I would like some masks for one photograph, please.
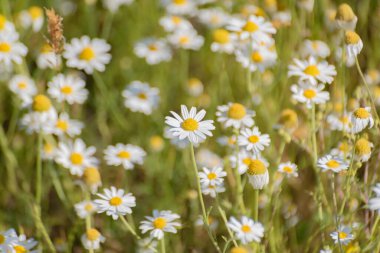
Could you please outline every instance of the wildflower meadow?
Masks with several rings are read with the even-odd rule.
[[[380,117],[380,2],[376,0],[160,0],[0,0],[0,252],[11,253],[65,252],[148,253],[380,253]]]

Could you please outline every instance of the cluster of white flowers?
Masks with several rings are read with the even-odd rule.
[[[36,245],[39,243],[32,238],[28,238],[23,234],[18,235],[14,229],[9,229],[0,233],[0,252],[17,252],[15,253],[21,252],[36,253],[41,252],[37,249]]]

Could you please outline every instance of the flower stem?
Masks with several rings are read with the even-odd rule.
[[[86,224],[86,231],[90,230],[92,228],[91,221],[91,214],[90,214],[88,215],[87,215],[85,220]],[[85,197],[87,201],[91,201],[90,193],[86,190],[85,189],[85,193],[86,197]],[[89,247],[89,253],[93,253],[94,251],[95,250],[91,247]]]
[[[238,204],[240,207],[242,213],[245,214],[246,212],[243,195],[243,189],[241,181],[241,177],[239,171],[239,147],[237,139],[239,134],[238,129],[235,129],[234,131],[236,139],[235,140],[235,146],[236,158],[236,162],[235,171],[234,169],[236,179],[237,189],[237,198]]]
[[[49,249],[48,252],[56,253],[56,250],[43,223],[41,219],[41,211],[39,206],[35,205],[33,205],[33,216],[36,226],[37,229],[40,234],[42,234],[42,236],[47,244]]]
[[[161,245],[161,253],[165,253],[166,252],[165,245],[165,239],[164,238],[166,237],[163,236],[160,243]]]
[[[42,188],[42,161],[41,157],[42,147],[42,132],[38,133],[37,153],[36,170],[36,197],[35,195],[36,202],[39,208],[41,208]]]
[[[254,221],[258,222],[258,209],[259,195],[259,191],[258,189],[254,189],[253,202],[253,217]]]
[[[129,230],[136,239],[140,240],[141,238],[131,226],[127,221],[122,215],[119,215],[120,218],[127,229],[128,230]]]
[[[370,238],[372,239],[375,234],[376,230],[377,227],[380,220],[380,215],[377,215],[376,219],[374,223],[371,231],[371,235]]]
[[[220,214],[228,232],[235,247],[238,247],[238,245],[235,239],[234,238],[233,234],[228,225],[228,223],[225,212],[222,208],[220,204],[219,203],[218,197],[216,197],[216,202],[218,210]]]
[[[219,247],[213,235],[209,226],[208,216],[206,212],[205,205],[203,199],[200,182],[197,165],[196,164],[195,155],[194,150],[193,143],[190,143],[191,155],[192,163],[196,179],[198,195],[200,204],[201,205],[203,221],[209,236],[214,246],[219,253],[221,253],[222,252]]]
[[[335,183],[335,174],[333,174],[333,176],[331,180],[331,184],[333,197],[333,201],[334,209],[333,209],[335,213],[335,223],[337,231],[339,232],[340,224],[338,213],[337,200],[336,196]],[[340,239],[339,234],[338,236],[339,252],[342,253],[343,253],[342,245]]]

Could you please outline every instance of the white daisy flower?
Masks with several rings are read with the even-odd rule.
[[[21,97],[28,96],[32,96],[36,95],[37,91],[37,89],[34,80],[24,75],[14,75],[9,82],[9,89],[18,96]]]
[[[93,228],[89,228],[91,229],[87,229],[86,233],[81,236],[81,241],[85,249],[90,250],[88,249],[96,250],[100,248],[100,243],[102,243],[104,242],[106,238],[100,234],[100,233],[97,229]]]
[[[216,167],[209,169],[205,167],[203,167],[203,172],[199,172],[200,183],[204,185],[205,186],[209,186],[209,185],[213,186],[222,185],[224,181],[224,178],[227,174],[223,169],[222,167]]]
[[[93,201],[88,201],[86,200],[75,204],[74,206],[76,213],[81,219],[86,219],[84,218],[88,217],[97,211],[97,207]]]
[[[336,173],[338,173],[344,170],[347,170],[349,166],[350,165],[341,158],[336,156],[332,156],[331,154],[328,154],[318,159],[317,164],[318,167],[322,169],[322,172],[330,171],[330,170]]]
[[[16,32],[14,24],[8,20],[5,16],[0,14],[0,37],[2,33],[3,35],[7,34],[14,33]]]
[[[349,133],[351,132],[352,124],[350,120],[351,116],[349,115],[344,114],[344,115],[329,114],[327,117],[327,123],[328,123],[331,130],[343,131]]]
[[[328,92],[327,91],[323,91],[324,87],[324,84],[314,85],[308,82],[303,82],[301,81],[298,85],[296,84],[292,85],[291,88],[292,94],[293,92],[292,98],[301,103],[305,104],[307,108],[311,108],[313,104],[323,104],[327,102],[330,98],[330,96]]]
[[[171,132],[169,127],[165,127],[164,132],[164,137],[170,140],[170,143],[176,147],[176,148],[181,150],[187,148],[190,144],[190,142],[188,138],[182,139],[182,140],[178,138],[179,137],[173,135],[173,132]]]
[[[42,149],[41,147],[41,152],[42,152],[41,156],[43,160],[54,160],[56,154],[57,148],[53,143],[49,142],[45,142],[43,145]]]
[[[244,147],[246,150],[254,152],[255,154],[259,154],[261,152],[265,149],[265,147],[269,146],[270,142],[270,138],[268,134],[261,134],[261,133],[256,125],[253,129],[244,129],[240,131],[240,135],[238,137],[238,145]]]
[[[238,129],[242,127],[252,127],[254,123],[253,117],[255,116],[255,112],[246,108],[245,106],[239,103],[229,103],[226,105],[218,106],[217,109],[216,116],[218,117],[217,121],[220,122],[227,128],[232,126],[233,128]]]
[[[247,170],[252,160],[256,158],[253,154],[245,149],[241,149],[236,157],[236,155],[231,155],[230,158],[231,166],[238,169],[240,175],[244,174]],[[236,164],[237,158],[238,160],[238,164]]]
[[[206,136],[212,136],[211,130],[214,130],[215,128],[213,124],[213,120],[206,120],[202,121],[207,111],[202,110],[197,113],[197,109],[193,106],[189,112],[185,105],[181,105],[181,116],[171,110],[171,114],[175,117],[167,116],[165,118],[165,123],[171,127],[170,130],[174,136],[178,137],[181,140],[188,138],[191,143],[196,143],[200,142],[206,139]]]
[[[373,147],[374,147],[373,143],[369,142],[366,138],[361,138],[357,140],[354,147],[354,156],[355,160],[362,162],[367,162],[371,156]]]
[[[234,34],[229,33],[227,30],[223,29],[216,29],[213,33],[213,41],[211,45],[211,51],[216,52],[220,52],[230,54],[234,52],[235,46],[236,35]]]
[[[230,217],[228,224],[229,228],[235,233],[235,237],[239,240],[241,241],[241,243],[245,245],[251,243],[251,242],[255,242],[259,243],[263,237],[264,235],[264,229],[263,225],[259,222],[256,222],[246,216],[242,216],[239,222],[235,217]]]
[[[348,57],[356,57],[361,51],[363,47],[363,43],[360,37],[356,32],[352,31],[346,31],[345,34],[346,52],[347,50]]]
[[[197,7],[196,2],[192,0],[161,0],[162,5],[163,5],[168,13],[172,14],[181,15],[192,14],[196,11]]]
[[[355,134],[360,132],[366,128],[372,128],[374,125],[374,120],[371,114],[371,108],[369,107],[362,107],[357,109],[351,114],[351,116],[352,130]]]
[[[104,7],[113,13],[117,12],[121,6],[125,5],[129,5],[135,0],[103,0],[102,2]]]
[[[19,18],[20,22],[24,29],[31,27],[34,32],[36,32],[40,31],[43,25],[44,21],[44,16],[43,9],[37,6],[33,6],[28,9],[23,11],[19,14]]]
[[[138,240],[137,245],[138,243],[137,253],[154,253],[157,252],[151,249],[156,249],[158,245],[158,242],[155,240],[149,237],[147,238],[146,238]]]
[[[93,194],[97,192],[99,187],[102,185],[101,176],[98,168],[94,167],[86,167],[83,172],[82,178],[81,178],[86,185]]]
[[[297,165],[291,162],[285,162],[287,163],[283,163],[279,164],[278,172],[283,173],[287,175],[287,177],[298,177],[298,169]]]
[[[227,24],[227,22],[229,19],[229,15],[220,8],[216,7],[217,8],[208,8],[199,10],[197,14],[200,21],[202,23],[210,28],[217,28],[222,27]]]
[[[10,230],[0,232],[0,251],[3,252],[13,252],[13,246],[18,240],[17,234],[15,230],[13,229],[8,229]]]
[[[49,44],[45,43],[40,50],[40,51],[37,57],[37,62],[36,60],[37,66],[41,69],[48,69],[46,68],[54,69],[58,68],[61,66],[62,62],[61,56],[56,54],[53,50],[51,46]]]
[[[123,144],[119,143],[113,146],[108,146],[104,152],[104,158],[107,164],[113,166],[118,166],[122,165],[126,170],[131,170],[134,168],[135,164],[142,165],[144,160],[145,155],[146,157],[146,152],[141,148],[137,146],[129,144]]]
[[[344,141],[338,143],[337,147],[331,150],[330,154],[333,156],[337,156],[343,159],[346,159],[350,157],[351,155],[352,146],[348,142],[344,140]]]
[[[373,188],[372,186],[372,190],[375,194],[375,196],[370,199],[369,198],[368,204],[368,208],[373,211],[377,211],[379,215],[380,213],[380,183],[377,183]]]
[[[335,59],[338,63],[339,62],[343,60],[346,66],[347,67],[351,67],[355,65],[355,57],[350,57],[347,52],[346,47],[342,48],[343,47],[339,47],[335,49]],[[345,53],[344,54],[344,55],[341,54]]]
[[[76,38],[72,39],[70,43],[66,44],[64,48],[63,57],[67,59],[66,63],[68,67],[76,68],[84,71],[88,74],[92,74],[94,71],[105,72],[105,65],[109,63],[111,59],[111,55],[108,53],[112,47],[102,39],[91,39],[87,36],[83,36],[80,38]]]
[[[187,83],[187,92],[192,96],[197,97],[201,95],[203,93],[204,89],[203,83],[197,78],[193,78],[195,77],[191,78],[190,78]]]
[[[72,142],[67,143],[61,142],[59,143],[57,152],[56,157],[56,162],[65,168],[69,169],[71,174],[74,175],[82,176],[85,168],[90,167],[94,167],[98,164],[98,160],[94,156],[96,150],[94,146],[87,147],[82,139],[76,139]]]
[[[317,86],[318,82],[331,84],[336,74],[335,66],[329,64],[325,61],[318,62],[314,57],[309,57],[308,60],[302,60],[294,59],[295,65],[290,65],[289,67],[288,76],[298,76],[300,81],[308,81],[312,84]]]
[[[164,232],[175,233],[177,233],[177,228],[181,226],[181,225],[177,220],[181,217],[177,214],[171,212],[173,211],[162,211],[154,210],[153,212],[153,216],[145,216],[146,220],[142,221],[140,226],[139,227],[141,230],[143,234],[144,234],[149,231],[150,231],[150,235],[152,238],[156,238],[160,241],[164,236]]]
[[[193,29],[193,27],[191,23],[186,19],[182,17],[173,15],[169,15],[162,17],[159,21],[160,25],[163,27],[166,32],[174,32],[180,30],[186,30]]]
[[[27,55],[28,50],[26,46],[18,41],[19,37],[19,36],[15,31],[14,33],[4,34],[0,34],[0,65],[1,63],[7,66],[12,66],[14,62],[15,63],[17,64],[21,64],[23,60],[23,57]]]
[[[158,108],[159,98],[160,100],[159,93],[159,88],[153,88],[147,83],[139,81],[133,81],[125,88],[122,94],[125,99],[124,102],[125,107],[129,108],[132,112],[141,112],[147,115],[150,115],[154,109]]]
[[[197,34],[196,30],[192,29],[188,29],[184,30],[178,30],[176,31],[172,34],[168,35],[168,41],[176,47],[191,50],[197,50],[201,48],[204,42],[204,38],[201,36]]]
[[[344,3],[342,4],[340,4],[337,10],[335,17],[335,19],[339,27],[345,30],[355,30],[358,18],[357,17],[350,6],[348,4]]]
[[[329,247],[325,247],[318,252],[320,253],[333,253],[331,249]]]
[[[256,42],[267,42],[271,40],[271,36],[276,33],[276,30],[271,23],[266,21],[263,17],[260,16],[250,15],[247,20],[244,20],[236,18],[232,18],[228,26],[227,25],[227,29],[238,33],[241,39],[245,40],[246,39],[250,39]]]
[[[152,65],[157,64],[163,62],[170,61],[172,57],[172,53],[170,48],[166,41],[162,39],[160,39],[149,38],[141,41],[137,42],[134,48],[134,52],[138,57],[143,58],[146,60],[148,64]]]
[[[341,226],[338,230],[339,231],[332,232],[330,235],[332,239],[333,239],[335,244],[339,244],[346,245],[351,241],[355,238],[354,237],[352,233],[351,235],[351,228],[345,226]]]
[[[68,114],[63,112],[59,116],[56,120],[54,124],[54,128],[52,132],[56,135],[59,136],[64,136],[66,133],[69,137],[73,137],[81,134],[81,132],[84,126],[83,123],[77,120],[70,119]]]
[[[131,208],[136,206],[136,198],[130,193],[126,194],[123,189],[118,189],[112,186],[109,189],[105,188],[103,194],[98,193],[99,199],[94,200],[94,202],[97,206],[98,211],[96,212],[101,213],[106,212],[106,215],[112,216],[113,220],[117,220],[120,216],[124,216],[133,212]]]
[[[17,253],[21,252],[32,253],[38,253],[41,251],[38,249],[34,249],[38,243],[37,241],[32,238],[25,238],[27,237],[23,234],[22,234],[17,237],[17,241],[13,243],[12,247],[13,249],[13,251],[8,251]]]
[[[250,44],[246,44],[238,49],[235,53],[236,53],[236,60],[241,63],[244,68],[248,68],[252,72],[258,70],[261,72],[263,72],[268,68],[272,66],[276,63],[277,55],[276,51],[274,49],[270,48],[265,45],[260,45],[256,44],[252,45]]]
[[[220,184],[216,185],[207,185],[205,184],[201,185],[201,188],[202,194],[206,195],[210,195],[213,199],[214,198],[216,197],[218,193],[225,192],[224,182]]]
[[[301,53],[303,57],[307,57],[311,56],[314,57],[327,58],[330,54],[330,49],[328,45],[324,42],[319,40],[305,40],[303,44],[301,49]]]
[[[269,165],[267,161],[264,159],[260,157],[256,157],[250,161],[247,171],[248,178],[250,183],[254,189],[263,189],[269,182],[269,176],[268,169],[267,169]]]
[[[66,102],[71,105],[75,103],[82,104],[86,101],[89,93],[85,86],[85,81],[79,77],[74,75],[68,75],[66,76],[62,74],[57,74],[48,84],[48,94],[59,102],[67,101]]]

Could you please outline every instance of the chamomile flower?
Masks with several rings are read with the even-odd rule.
[[[192,78],[189,79],[187,83],[187,92],[192,96],[196,97],[200,96],[203,92],[204,88],[203,83],[197,78],[192,77]]]
[[[227,174],[223,169],[222,167],[216,167],[209,169],[205,167],[204,167],[202,172],[198,172],[201,184],[205,185],[203,186],[207,186],[212,185],[210,186],[222,185],[224,181],[224,178]]]
[[[95,203],[93,201],[89,201],[85,200],[74,205],[75,210],[77,215],[82,219],[84,219],[92,214],[97,211]]]
[[[351,120],[353,133],[358,133],[365,129],[366,128],[372,128],[374,124],[374,120],[371,114],[371,108],[369,107],[361,107],[357,109],[351,114]]]
[[[269,166],[268,162],[264,159],[260,157],[256,157],[250,161],[247,171],[248,178],[250,183],[254,189],[262,189],[269,183],[269,179],[268,166]]]
[[[46,44],[43,45],[37,57],[37,62],[36,60],[37,66],[41,69],[45,69],[50,68],[52,69],[57,68],[62,65],[62,60],[60,55],[58,55],[55,53],[50,45],[46,43]]]
[[[159,21],[160,25],[163,27],[166,32],[174,32],[180,30],[186,30],[193,29],[193,27],[191,23],[186,19],[182,17],[173,15],[169,15],[162,17]]]
[[[268,48],[267,45],[255,44],[252,46],[249,44],[245,44],[247,45],[241,47],[235,52],[236,56],[236,60],[241,63],[244,68],[248,68],[252,72],[258,70],[261,72],[263,72],[268,68],[274,65],[276,61],[277,57],[276,50],[275,52],[272,48]]]
[[[336,74],[335,66],[329,64],[325,61],[318,62],[314,57],[309,57],[308,60],[302,60],[294,59],[294,65],[289,66],[288,76],[298,76],[300,81],[308,81],[312,84],[317,86],[318,82],[331,84]]]
[[[20,22],[23,27],[23,28],[28,29],[26,28],[32,27],[33,32],[37,32],[40,31],[43,25],[44,21],[43,9],[37,6],[33,6],[28,9],[21,12],[19,15]]]
[[[202,194],[206,195],[210,195],[213,199],[214,198],[216,197],[218,193],[225,192],[225,188],[223,183],[215,185],[209,185],[205,184],[201,185],[201,188]]]
[[[361,51],[363,47],[363,43],[360,37],[356,32],[352,31],[347,31],[346,30],[345,35],[346,50],[348,57],[356,57]]]
[[[350,118],[351,116],[345,114],[343,115],[329,114],[327,117],[327,121],[331,130],[334,130],[343,131],[350,134],[352,125]]]
[[[77,120],[70,119],[68,114],[63,112],[59,115],[54,124],[54,126],[53,133],[58,136],[63,136],[67,134],[69,137],[73,137],[79,135],[80,135],[81,132],[84,126],[83,123]]]
[[[318,252],[320,253],[332,253],[332,251],[329,247],[325,247]]]
[[[144,234],[150,230],[150,234],[151,238],[155,238],[159,240],[161,240],[164,236],[164,232],[173,233],[177,233],[177,228],[181,226],[181,224],[177,220],[181,217],[177,214],[171,212],[173,211],[162,211],[154,210],[153,212],[153,216],[145,216],[146,220],[142,221],[140,226],[139,227],[143,234]]]
[[[377,183],[373,188],[372,186],[372,190],[375,194],[375,196],[370,199],[369,198],[368,204],[368,208],[373,211],[377,211],[380,215],[380,183]]]
[[[374,147],[373,143],[372,143],[365,138],[361,138],[357,140],[354,147],[354,158],[358,161],[363,162],[367,162],[371,156],[373,147]]]
[[[193,12],[196,11],[197,6],[195,1],[191,0],[161,0],[162,4],[165,8],[168,13],[178,15],[182,15],[195,13]]]
[[[343,141],[338,143],[337,147],[331,150],[330,154],[333,156],[337,156],[343,159],[346,159],[350,157],[351,155],[352,145],[345,140]]]
[[[27,96],[33,96],[37,93],[37,89],[34,80],[24,75],[14,75],[9,82],[9,89],[16,95],[22,98],[22,97]]]
[[[4,34],[0,34],[0,64],[3,64],[7,66],[12,66],[14,62],[15,63],[17,64],[21,64],[23,60],[23,57],[27,54],[28,50],[26,46],[18,41],[19,36],[18,34],[14,32],[15,33]]]
[[[231,127],[238,129],[242,127],[252,127],[254,123],[253,117],[255,116],[255,112],[246,108],[245,106],[239,103],[229,103],[226,105],[218,106],[217,109],[216,116],[218,117],[217,121],[222,123],[226,128]]]
[[[170,48],[166,41],[162,39],[160,39],[148,38],[141,41],[137,42],[134,48],[134,52],[138,57],[143,58],[145,59],[148,64],[153,65],[163,62],[170,61],[172,57],[172,53]]]
[[[219,28],[227,24],[227,22],[229,18],[228,14],[224,12],[221,8],[205,8],[207,9],[203,9],[199,10],[198,15],[200,22],[207,26],[211,28]]]
[[[283,173],[288,177],[298,177],[298,170],[297,165],[291,162],[285,162],[287,163],[283,163],[279,164],[278,172]]]
[[[234,34],[230,34],[227,30],[223,29],[216,29],[213,33],[213,41],[211,45],[211,50],[214,52],[220,52],[230,54],[234,51],[235,47],[235,41],[236,37]]]
[[[98,168],[94,167],[86,167],[83,172],[82,179],[85,184],[90,190],[92,193],[96,193],[98,191],[98,187],[99,187],[102,185],[101,176],[99,171]]]
[[[104,7],[109,10],[109,11],[113,13],[117,12],[121,6],[125,5],[129,5],[135,0],[103,0],[102,2]]]
[[[138,246],[137,253],[154,253],[157,252],[151,249],[156,249],[158,245],[158,242],[155,240],[149,237],[147,238],[141,239],[137,241]]]
[[[43,147],[41,149],[42,154],[41,155],[43,160],[54,160],[55,158],[56,153],[57,149],[56,145],[51,142],[45,142],[43,145]]]
[[[104,158],[106,161],[108,165],[117,166],[121,165],[127,170],[132,170],[136,164],[140,165],[143,164],[144,158],[146,156],[146,152],[141,148],[137,146],[129,144],[123,144],[119,143],[114,146],[108,146],[104,152]]]
[[[339,244],[346,245],[355,238],[353,234],[351,234],[351,228],[345,226],[341,226],[338,230],[339,231],[332,232],[330,235],[332,239],[333,239],[335,244]]]
[[[297,101],[305,104],[307,108],[311,108],[313,104],[323,104],[327,102],[330,98],[330,96],[328,92],[327,91],[323,91],[324,87],[324,84],[314,85],[308,82],[301,82],[297,85],[295,84],[291,86],[291,90],[293,94],[292,97]]]
[[[193,29],[187,29],[185,30],[178,30],[168,36],[168,41],[176,47],[179,48],[190,50],[199,50],[203,44],[204,43],[204,39],[202,36],[198,35],[196,31]]]
[[[90,250],[88,249],[96,250],[100,248],[100,243],[102,243],[104,242],[106,238],[103,236],[101,234],[98,230],[94,228],[89,228],[91,229],[87,229],[86,233],[81,236],[81,241],[85,249]]]
[[[252,155],[252,152],[247,151],[246,149],[241,149],[236,157],[236,155],[231,155],[230,158],[231,165],[233,168],[237,168],[240,175],[244,174],[247,171],[252,160],[254,160],[256,156]]]
[[[5,16],[0,14],[0,37],[3,33],[3,35],[8,34],[14,33],[16,32],[14,24],[8,20]]]
[[[112,186],[108,189],[106,187],[104,190],[104,194],[98,193],[97,196],[101,198],[94,200],[98,210],[97,213],[102,213],[106,212],[106,215],[112,216],[113,220],[117,220],[121,216],[133,213],[131,208],[136,206],[136,198],[130,193],[126,194],[123,189],[118,189]]]
[[[65,101],[69,104],[76,104],[74,103],[82,104],[86,101],[89,92],[85,87],[85,81],[79,77],[74,75],[68,75],[66,76],[62,74],[59,74],[53,78],[48,84],[48,94],[59,102]]]
[[[254,129],[244,129],[240,131],[240,135],[238,137],[238,144],[243,147],[248,151],[252,151],[253,153],[258,154],[264,150],[265,148],[269,146],[270,142],[270,138],[268,134],[262,134],[256,126],[252,128]]]
[[[111,59],[111,55],[108,53],[112,47],[102,39],[91,39],[87,36],[83,36],[80,38],[76,38],[72,39],[70,43],[66,44],[64,48],[63,57],[67,59],[66,63],[68,67],[84,70],[87,74],[91,74],[95,71],[104,72],[105,70],[105,65],[109,63]]]
[[[124,102],[125,107],[129,108],[132,112],[141,112],[147,115],[150,115],[154,109],[158,108],[159,98],[159,89],[150,87],[148,83],[146,83],[139,81],[133,81],[125,88],[122,94],[125,99]]]
[[[250,39],[256,42],[267,42],[271,40],[271,36],[276,33],[276,30],[270,22],[266,21],[263,17],[260,16],[250,15],[247,20],[244,20],[236,18],[231,19],[230,23],[226,28],[230,30],[238,33],[240,38],[244,40],[246,39]]]
[[[347,162],[345,162],[342,158],[335,156],[330,155],[332,154],[328,154],[318,159],[317,164],[318,167],[322,169],[322,172],[330,171],[330,170],[336,173],[338,173],[344,170],[347,170],[349,166]]]
[[[190,145],[190,142],[188,138],[183,139],[179,139],[178,137],[173,135],[173,132],[171,132],[169,127],[165,127],[164,132],[164,137],[170,140],[170,143],[176,147],[178,149],[184,149]]]
[[[259,243],[263,237],[264,235],[264,229],[263,225],[259,222],[256,222],[246,216],[242,216],[239,222],[235,217],[230,217],[228,224],[229,228],[235,233],[235,237],[244,245],[248,244],[252,242],[256,242]]]
[[[56,157],[56,162],[63,166],[64,168],[69,169],[71,174],[81,176],[85,168],[89,167],[93,167],[98,164],[98,160],[94,156],[96,150],[94,146],[87,147],[82,139],[76,139],[72,142],[67,143],[61,142],[59,143],[57,152]]]
[[[348,4],[344,3],[342,4],[340,4],[337,10],[336,14],[335,19],[339,27],[345,30],[355,30],[355,29],[357,22],[358,19],[352,9]]]
[[[18,240],[18,238],[15,230],[13,229],[8,229],[10,230],[2,231],[0,233],[0,251],[3,252],[13,252],[13,246]]]
[[[211,130],[214,130],[213,120],[206,120],[202,121],[207,111],[202,110],[197,113],[197,109],[193,106],[189,112],[185,105],[181,105],[181,116],[171,110],[171,114],[175,117],[170,116],[166,116],[165,123],[170,126],[170,132],[172,132],[173,136],[177,137],[181,140],[187,138],[190,142],[195,143],[201,142],[206,139],[206,136],[212,136]]]
[[[32,238],[26,238],[26,236],[22,234],[17,237],[17,241],[13,243],[12,247],[13,249],[13,251],[8,251],[17,253],[21,252],[30,253],[37,253],[41,252],[37,249],[34,249],[38,243],[37,241]]]
[[[328,45],[324,42],[319,40],[305,40],[302,46],[301,51],[303,57],[308,57],[310,56],[315,57],[319,57],[324,59],[330,55],[330,49]]]

